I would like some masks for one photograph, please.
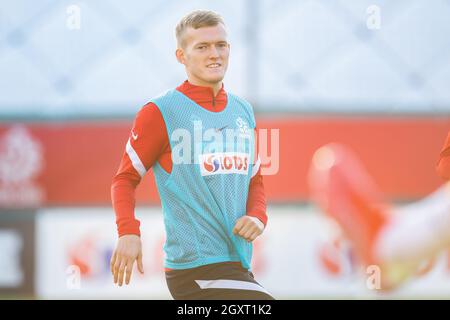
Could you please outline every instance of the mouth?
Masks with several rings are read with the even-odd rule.
[[[208,63],[207,68],[213,69],[220,68],[221,66],[221,64],[219,63],[211,63],[213,64],[209,64]]]

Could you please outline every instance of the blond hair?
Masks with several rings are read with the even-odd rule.
[[[194,29],[198,29],[204,27],[215,26],[219,24],[225,25],[223,18],[217,13],[212,11],[206,10],[196,10],[191,12],[182,18],[177,25],[175,31],[176,38],[178,47],[184,46],[184,42],[183,35],[186,29],[190,27]]]

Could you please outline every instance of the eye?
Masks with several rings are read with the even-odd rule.
[[[197,49],[202,50],[206,49],[206,46],[204,45],[200,45],[202,46],[198,46]]]

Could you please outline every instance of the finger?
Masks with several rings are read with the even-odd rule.
[[[256,231],[254,227],[253,226],[249,228],[248,228],[246,232],[245,232],[243,237],[248,240],[250,240],[251,235]]]
[[[134,265],[134,259],[130,259],[132,260],[128,260],[126,267],[126,276],[125,281],[126,285],[128,285],[130,281],[132,273],[132,272]]]
[[[252,229],[252,222],[251,224],[248,220],[244,225],[239,232],[239,235],[242,237],[244,237],[247,232],[251,229]]]
[[[245,221],[243,221],[245,220],[241,218],[239,219],[238,219],[233,229],[233,233],[237,235],[243,226]]]
[[[113,275],[114,273],[114,267],[116,259],[116,252],[114,251],[111,258],[110,265],[110,270]]]
[[[139,253],[137,260],[137,264],[139,272],[142,274],[144,273],[143,264],[142,257],[142,253]]]
[[[254,241],[261,233],[261,232],[257,230],[257,231],[254,232],[250,237],[250,241]]]
[[[118,277],[118,282],[119,286],[122,286],[123,282],[124,274],[127,262],[127,260],[123,258],[119,268]]]
[[[114,283],[116,284],[118,280],[120,266],[122,262],[122,256],[119,254],[117,254],[116,260],[114,266]]]

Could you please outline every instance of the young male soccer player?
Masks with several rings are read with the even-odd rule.
[[[262,233],[267,222],[265,197],[259,159],[255,151],[255,120],[251,105],[243,99],[225,91],[222,81],[228,66],[230,47],[223,18],[214,12],[200,10],[192,12],[181,19],[176,28],[177,49],[176,58],[186,68],[187,80],[179,86],[150,101],[137,114],[119,169],[113,181],[111,190],[119,236],[116,248],[111,259],[111,270],[115,282],[121,286],[125,275],[125,284],[129,283],[133,266],[136,260],[139,271],[143,272],[139,221],[134,218],[134,191],[141,179],[149,169],[153,169],[162,205],[166,233],[165,254],[166,282],[174,299],[273,299],[267,291],[256,282],[250,270],[252,251],[252,241]]]
[[[416,274],[421,264],[446,248],[450,247],[450,182],[446,182],[443,186],[424,199],[399,209],[395,211],[384,202],[373,181],[352,151],[342,145],[330,144],[319,149],[314,155],[310,171],[310,184],[314,199],[323,210],[339,224],[346,237],[350,242],[364,266],[373,265],[379,265],[381,272],[381,289],[394,289]],[[439,175],[446,179],[450,179],[450,133],[441,152],[437,168]]]

